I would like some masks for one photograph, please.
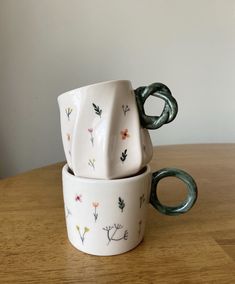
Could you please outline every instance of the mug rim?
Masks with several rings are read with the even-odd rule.
[[[126,79],[119,79],[117,80],[113,80],[103,81],[86,85],[70,90],[67,91],[59,95],[58,98],[62,96],[70,93],[71,92],[75,92],[79,90],[85,89],[85,88],[98,86],[103,85],[115,83],[131,83],[131,81]]]
[[[62,171],[63,175],[72,180],[79,182],[87,183],[106,184],[113,183],[117,183],[124,182],[122,183],[133,181],[137,181],[141,179],[150,173],[151,173],[151,169],[149,165],[147,165],[144,167],[142,169],[143,172],[139,171],[137,174],[130,176],[121,178],[113,179],[103,179],[89,178],[77,176],[74,175],[69,172],[69,168],[67,163],[63,166]]]

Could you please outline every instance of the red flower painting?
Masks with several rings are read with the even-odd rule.
[[[129,132],[128,134],[128,129],[125,129],[120,132],[122,139],[123,140],[124,140],[129,137],[130,137]]]

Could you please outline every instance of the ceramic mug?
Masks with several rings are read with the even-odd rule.
[[[175,118],[178,109],[176,101],[171,94],[170,90],[164,85],[160,83],[154,83],[146,87],[141,87],[135,90],[131,87],[131,82],[126,80],[121,80],[117,81],[111,81],[90,85],[73,90],[59,96],[58,100],[60,111],[62,139],[65,153],[68,165],[74,172],[76,176],[94,178],[109,179],[118,178],[134,174],[142,168],[151,160],[153,152],[151,140],[147,129],[156,129],[167,123],[171,122]],[[154,96],[163,99],[165,103],[163,110],[160,116],[149,116],[145,114],[144,107],[144,103],[149,96]]]
[[[137,246],[143,238],[145,229],[147,208],[149,201],[159,212],[170,215],[177,215],[187,212],[194,204],[197,198],[197,187],[192,177],[184,171],[173,168],[166,168],[151,174],[150,167],[146,166],[141,172],[134,176],[121,179],[108,180],[81,178],[73,175],[66,164],[62,169],[63,188],[64,204],[68,238],[72,245],[79,250],[86,253],[96,255],[114,255],[126,252]],[[157,194],[157,186],[159,181],[168,176],[174,176],[179,178],[187,184],[188,194],[186,200],[179,205],[174,207],[169,207],[160,203]]]

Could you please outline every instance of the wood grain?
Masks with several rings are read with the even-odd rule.
[[[197,203],[193,209],[185,215],[174,217],[162,215],[149,206],[148,219],[148,224],[144,240],[136,249],[122,255],[110,257],[101,257],[91,256],[80,252],[71,246],[67,238],[65,224],[61,183],[61,173],[62,163],[38,169],[0,181],[0,283],[150,283],[235,283],[235,144],[184,145],[156,147],[151,166],[153,171],[166,166],[172,166],[181,168],[189,172],[195,179],[198,185],[199,195]],[[160,183],[161,200],[170,204],[174,203],[181,199],[185,193],[184,186],[174,179]],[[180,190],[175,190],[176,185]]]

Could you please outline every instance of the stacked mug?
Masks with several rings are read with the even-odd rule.
[[[145,229],[148,202],[161,213],[169,215],[176,215],[184,213],[191,209],[197,198],[197,186],[192,177],[184,171],[174,168],[165,168],[152,173],[148,164],[153,156],[153,149],[148,129],[156,129],[170,122],[176,117],[178,109],[177,104],[168,87],[161,83],[156,83],[133,90],[131,82],[126,80],[118,80],[99,83],[83,87],[64,93],[58,97],[63,145],[67,163],[62,170],[64,204],[68,237],[73,246],[81,251],[95,255],[114,255],[126,252],[137,246],[143,238]],[[161,204],[157,195],[157,187],[159,180],[172,175],[182,180],[186,185],[188,190],[186,200],[177,206],[171,207]],[[149,96],[158,97],[164,101],[164,106],[160,116],[149,116],[145,114],[144,105]]]

